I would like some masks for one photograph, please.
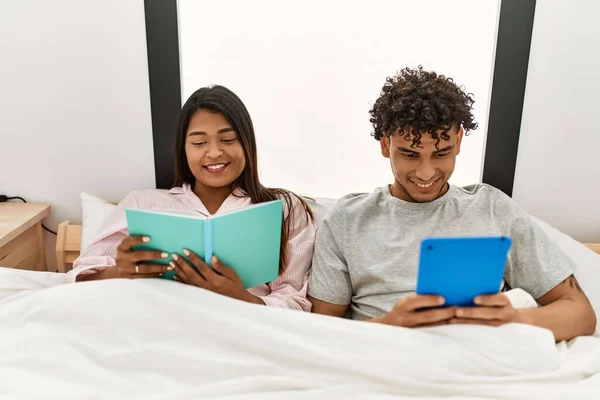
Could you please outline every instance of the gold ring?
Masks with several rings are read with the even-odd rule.
[[[138,274],[139,274],[139,267],[137,264],[135,267],[135,273]]]

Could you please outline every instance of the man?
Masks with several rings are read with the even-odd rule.
[[[502,192],[486,184],[478,184],[462,188],[449,184],[464,133],[477,128],[471,111],[474,100],[450,79],[419,68],[415,69],[406,68],[393,78],[388,78],[379,97],[370,112],[376,140],[380,141],[382,155],[389,159],[395,180],[392,185],[380,188],[369,194],[353,194],[343,197],[329,212],[318,231],[308,292],[315,313],[344,317],[348,311],[353,319],[410,327],[466,323],[490,325],[495,326],[515,322],[530,324],[546,328],[552,331],[557,341],[593,334],[596,323],[596,316],[587,298],[573,275],[575,264],[555,246],[523,209]],[[514,309],[504,293],[475,298],[475,308],[438,308],[416,311],[423,307],[432,307],[444,303],[440,297],[415,295],[419,248],[422,238],[433,236],[508,235],[513,241],[503,279],[509,287],[523,289],[534,297],[541,306],[533,309]]]

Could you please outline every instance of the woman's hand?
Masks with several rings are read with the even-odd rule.
[[[164,273],[173,269],[170,265],[152,264],[141,264],[141,262],[159,259],[165,259],[169,257],[168,253],[151,250],[133,250],[132,247],[136,245],[149,242],[149,238],[140,236],[127,236],[117,248],[116,265],[106,269],[99,273],[98,279],[131,278],[153,278],[158,277]]]
[[[175,268],[176,274],[173,279],[183,283],[196,286],[225,296],[253,303],[264,305],[264,302],[258,297],[252,295],[245,289],[241,280],[235,271],[231,268],[221,263],[216,256],[212,256],[212,269],[198,256],[194,253],[188,250],[183,250],[184,255],[190,260],[193,265],[189,263],[182,257],[176,254],[172,255],[171,267]]]

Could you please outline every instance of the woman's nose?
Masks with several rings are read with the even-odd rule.
[[[216,158],[222,155],[222,151],[218,145],[216,144],[209,144],[208,147],[207,152],[207,156],[210,158]]]

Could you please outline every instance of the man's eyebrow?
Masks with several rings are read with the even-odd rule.
[[[419,154],[419,152],[403,147],[398,147],[398,150],[404,152],[414,154]]]
[[[435,151],[434,154],[450,151],[454,148],[454,145],[451,145],[446,147]]]
[[[199,135],[197,136],[207,135],[207,133],[203,131],[193,131],[188,133],[187,137]],[[228,127],[220,129],[216,132],[219,134],[231,132],[232,132],[235,130],[231,127]]]
[[[433,154],[443,153],[444,152],[451,151],[454,147],[454,145],[450,145],[438,150],[434,151]],[[399,151],[408,153],[413,154],[420,154],[419,152],[403,147],[398,147],[398,149]]]

